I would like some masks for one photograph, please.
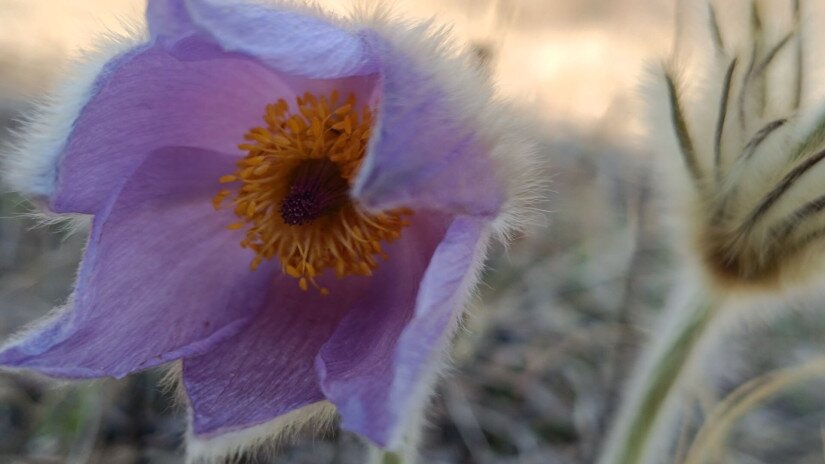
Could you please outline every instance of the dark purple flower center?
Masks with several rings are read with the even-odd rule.
[[[335,163],[325,158],[305,161],[295,168],[288,193],[280,205],[280,213],[283,220],[286,224],[297,226],[306,224],[322,216],[335,211],[345,204],[348,199],[349,184],[341,175],[340,167]]]

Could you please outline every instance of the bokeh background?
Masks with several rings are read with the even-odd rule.
[[[623,385],[673,283],[677,260],[665,236],[661,199],[655,188],[654,156],[644,145],[639,88],[646,62],[662,56],[673,46],[675,3],[669,0],[407,0],[394,2],[398,13],[453,24],[455,32],[495,78],[501,94],[518,99],[536,124],[552,188],[545,205],[547,220],[532,227],[507,250],[495,250],[481,295],[454,347],[454,374],[439,384],[422,452],[430,463],[592,463],[619,404]],[[60,386],[29,377],[0,373],[0,463],[179,463],[184,417],[158,385],[160,372],[150,371],[126,378]],[[124,24],[140,22],[144,5],[142,0],[0,0],[0,143],[7,141],[19,118],[60,79],[66,63],[106,31],[122,31]],[[84,240],[83,234],[68,235],[57,227],[40,226],[27,215],[31,207],[15,193],[0,193],[0,339],[62,303],[69,292]],[[762,373],[812,357],[825,348],[825,321],[821,316],[795,314],[768,328],[756,326],[725,341],[713,364],[723,367],[696,385],[683,429],[693,431],[711,407],[741,382]],[[825,389],[814,381],[748,413],[735,430],[721,463],[822,463]],[[275,458],[249,457],[244,462],[326,463],[363,463],[363,444],[351,434],[335,432],[325,437],[300,437]],[[333,10],[345,11],[346,0],[321,2]]]

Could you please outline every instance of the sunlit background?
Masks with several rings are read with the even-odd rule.
[[[621,387],[671,284],[674,257],[662,234],[661,204],[651,182],[656,174],[642,139],[642,108],[637,90],[647,62],[662,56],[673,47],[674,4],[666,0],[395,0],[397,13],[452,24],[457,37],[474,51],[494,77],[500,93],[518,100],[537,126],[553,192],[548,194],[546,223],[537,224],[508,250],[496,250],[482,293],[454,350],[456,373],[440,384],[422,452],[431,463],[592,463],[621,398]],[[158,387],[159,373],[149,371],[120,381],[106,380],[61,388],[22,375],[0,374],[0,463],[179,463],[184,416]],[[140,24],[145,2],[139,0],[0,0],[0,109],[0,142],[5,141],[19,118],[61,78],[65,64],[107,31],[122,32],[127,24]],[[66,300],[84,241],[82,234],[68,236],[25,217],[30,208],[18,195],[0,194],[0,336],[4,337]],[[809,384],[749,413],[731,438],[722,463],[822,463],[825,392],[821,384]],[[769,330],[757,328],[727,343],[717,363],[729,367],[695,388],[695,406],[684,429],[693,430],[711,406],[741,381],[824,349],[824,321],[809,316],[789,320]],[[283,449],[278,463],[362,463],[362,444],[352,434],[336,433],[322,439],[306,437]],[[346,11],[347,0],[321,2],[336,11]]]

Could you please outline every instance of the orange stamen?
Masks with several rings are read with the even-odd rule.
[[[256,127],[247,132],[239,148],[248,154],[237,162],[237,171],[219,178],[221,184],[238,184],[235,192],[220,190],[212,201],[217,210],[229,197],[239,221],[227,226],[232,230],[247,228],[241,246],[257,253],[251,265],[253,271],[264,260],[279,259],[283,273],[296,279],[300,288],[306,291],[311,284],[324,296],[330,292],[316,283],[316,277],[327,270],[333,270],[339,278],[352,275],[369,276],[378,266],[376,256],[387,259],[381,244],[398,239],[402,228],[410,224],[403,218],[413,213],[404,208],[373,214],[362,210],[349,198],[349,191],[363,159],[372,126],[372,114],[368,106],[358,113],[354,95],[340,103],[337,91],[328,97],[307,93],[296,99],[298,113],[292,113],[288,103],[283,100],[267,105],[264,117],[265,127]]]

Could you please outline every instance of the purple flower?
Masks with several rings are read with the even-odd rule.
[[[69,304],[0,351],[0,364],[65,378],[115,377],[181,359],[183,388],[189,400],[193,444],[199,448],[240,446],[295,422],[302,411],[314,416],[336,408],[344,428],[363,434],[381,446],[398,447],[408,423],[419,414],[481,268],[490,236],[506,237],[533,201],[534,171],[530,165],[531,146],[509,108],[492,96],[489,84],[463,55],[452,53],[440,33],[420,24],[392,23],[383,12],[365,12],[347,20],[326,17],[314,9],[292,5],[268,6],[200,0],[149,0],[147,37],[106,50],[80,67],[23,133],[9,169],[11,183],[56,213],[93,215],[89,242]]]

